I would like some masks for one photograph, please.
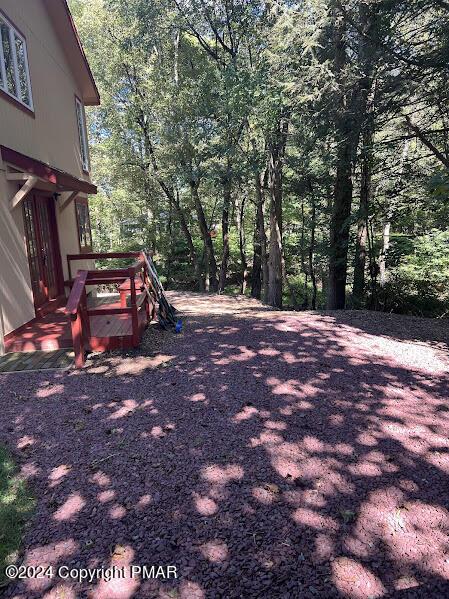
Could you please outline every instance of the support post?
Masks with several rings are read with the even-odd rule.
[[[84,287],[81,300],[80,309],[82,319],[84,339],[88,344],[91,336],[90,323],[90,318],[88,313],[87,304],[87,297],[86,288]]]
[[[83,368],[85,361],[85,356],[83,338],[83,331],[82,326],[81,315],[79,311],[74,315],[76,316],[71,318],[71,327],[73,343],[74,350],[75,356],[75,364],[76,368]]]
[[[24,200],[34,187],[38,180],[38,177],[30,175],[26,180],[23,185],[10,201],[10,210],[12,211],[20,202]]]

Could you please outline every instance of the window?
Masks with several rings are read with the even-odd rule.
[[[76,212],[80,250],[81,253],[85,252],[86,253],[92,251],[92,236],[91,232],[89,211],[87,198],[76,198],[75,205]]]
[[[4,16],[0,12],[0,89],[31,110],[33,110],[32,96],[26,46],[26,42],[24,38]]]
[[[80,154],[82,166],[84,171],[88,172],[89,168],[88,146],[87,139],[87,132],[84,106],[78,98],[75,98],[76,104],[76,111],[77,121],[79,140],[80,150]]]

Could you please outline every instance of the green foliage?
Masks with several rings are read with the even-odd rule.
[[[390,262],[389,281],[379,295],[384,309],[401,313],[437,317],[447,314],[449,307],[449,232],[434,230],[428,234],[414,239],[395,239],[388,257]]]
[[[449,232],[434,230],[428,234],[417,238],[413,242],[413,250],[405,256],[398,268],[398,273],[405,278],[418,280],[423,283],[431,281],[435,285],[440,287],[442,291],[449,288]]]
[[[317,283],[317,305],[324,308],[329,265],[330,224],[343,146],[353,140],[359,125],[361,134],[350,149],[352,202],[345,224],[349,226],[348,292],[353,281],[359,197],[362,191],[362,156],[369,156],[371,191],[369,206],[363,306],[429,315],[443,314],[448,308],[447,287],[449,195],[447,132],[449,128],[448,98],[449,12],[430,0],[391,2],[312,0],[302,3],[285,1],[268,3],[251,0],[236,0],[232,3],[192,0],[70,0],[70,5],[101,93],[102,107],[88,109],[93,175],[100,193],[90,201],[95,248],[101,252],[145,248],[154,250],[160,272],[169,287],[198,288],[198,273],[205,279],[209,264],[192,185],[196,185],[207,228],[216,231],[212,246],[219,269],[224,248],[221,229],[226,181],[231,189],[228,284],[234,289],[240,286],[242,274],[241,248],[251,272],[256,211],[255,177],[262,176],[266,234],[269,230],[270,181],[263,177],[278,130],[280,115],[288,114],[289,124],[286,152],[282,162],[283,200],[283,248],[287,285],[284,291],[287,304],[311,305],[311,268]],[[386,263],[386,283],[380,287],[385,223],[390,223],[391,241]],[[242,197],[247,198],[242,228],[243,248],[239,244],[238,208]],[[342,32],[343,58],[339,65],[336,32]],[[347,117],[346,133],[338,126]],[[372,126],[372,139],[362,135]]]
[[[8,564],[17,562],[24,524],[31,514],[34,504],[34,500],[29,496],[24,482],[18,475],[14,464],[9,454],[5,449],[0,447],[0,585],[8,580],[4,573],[4,569]]]
[[[447,171],[439,170],[429,179],[429,190],[432,198],[436,198],[439,202],[445,204],[446,212],[447,216],[449,212],[449,174]]]

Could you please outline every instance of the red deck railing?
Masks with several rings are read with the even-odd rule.
[[[71,289],[65,310],[70,319],[75,357],[75,364],[79,369],[84,365],[86,348],[99,347],[98,339],[92,332],[92,319],[99,317],[125,315],[129,315],[131,322],[131,335],[123,341],[135,347],[139,344],[143,329],[154,312],[154,305],[148,292],[151,288],[144,252],[130,252],[128,253],[93,253],[67,256],[70,276],[71,278],[71,262],[79,260],[96,259],[138,258],[133,264],[126,268],[122,268],[95,270],[79,270],[74,280],[69,282]],[[86,287],[105,284],[121,284],[120,295],[120,307],[114,307],[88,308]],[[112,333],[110,340],[103,338],[101,346],[107,349],[114,346]],[[144,311],[145,318],[138,316]],[[129,305],[126,304],[129,291]],[[137,285],[141,294],[137,295]],[[149,307],[152,303],[153,311]]]
[[[68,271],[70,280],[72,277],[72,262],[77,261],[93,260],[114,259],[132,259],[130,258],[138,259],[142,256],[142,252],[116,252],[112,253],[94,253],[72,254],[67,255]],[[123,269],[115,269],[118,270],[123,271]],[[104,270],[99,272],[105,272]]]

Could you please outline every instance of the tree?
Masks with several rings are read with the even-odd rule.
[[[161,273],[170,286],[246,293],[246,280],[251,281],[251,295],[275,307],[320,308],[366,307],[413,311],[409,298],[415,298],[421,314],[426,312],[419,297],[427,297],[429,314],[444,313],[446,299],[437,274],[426,271],[433,294],[422,294],[422,276],[408,276],[412,250],[428,257],[432,239],[439,240],[429,261],[435,265],[446,251],[444,234],[448,220],[449,175],[448,6],[443,0],[411,0],[406,3],[387,0],[312,0],[308,3],[213,0],[71,0],[71,7],[103,98],[101,107],[88,110],[94,179],[99,183],[99,196],[90,200],[94,235],[98,250],[153,248]]]

